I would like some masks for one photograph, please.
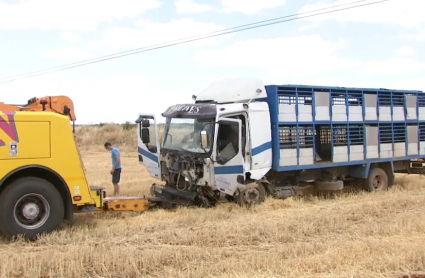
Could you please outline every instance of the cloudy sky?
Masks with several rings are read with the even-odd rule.
[[[24,103],[31,97],[66,95],[73,99],[78,124],[135,121],[139,113],[154,113],[159,116],[170,104],[191,102],[191,96],[218,79],[233,77],[253,77],[262,79],[265,84],[297,84],[369,87],[425,90],[425,0],[391,0],[379,4],[297,20],[129,56],[40,76],[0,84],[1,102],[12,103]],[[133,49],[215,31],[236,26],[356,1],[352,0],[100,0],[0,0],[0,79]]]

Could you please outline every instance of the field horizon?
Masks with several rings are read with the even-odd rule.
[[[190,277],[410,277],[425,277],[425,177],[418,175],[398,175],[394,186],[385,192],[373,193],[355,190],[348,191],[333,197],[310,197],[279,200],[269,198],[262,204],[253,208],[242,208],[232,203],[221,203],[213,208],[180,207],[176,211],[157,209],[140,213],[125,212],[89,213],[76,215],[75,224],[64,223],[60,229],[33,242],[23,240],[9,241],[0,237],[0,277]],[[110,154],[104,150],[103,143],[108,140],[121,150],[123,166],[121,188],[121,196],[148,196],[150,186],[154,181],[138,161],[136,129],[111,124],[97,127],[77,127],[76,140],[81,151],[90,184],[105,187],[109,196],[113,191],[109,171],[111,164]]]

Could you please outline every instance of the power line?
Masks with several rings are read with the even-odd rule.
[[[210,38],[227,34],[239,32],[247,30],[266,26],[299,19],[345,10],[379,3],[388,1],[390,0],[385,0],[349,7],[350,8],[339,9],[327,12],[319,13],[309,16],[300,17],[287,20],[283,20],[277,21],[275,20],[291,17],[298,15],[319,11],[361,2],[364,2],[368,0],[363,0],[350,3],[337,5],[332,7],[319,9],[313,11],[280,17],[273,19],[243,25],[214,32],[169,42],[122,52],[74,63],[66,65],[30,73],[0,79],[0,84],[23,78],[27,78],[40,75],[72,68],[96,63],[108,60],[119,58],[126,56],[172,46],[204,39]],[[253,27],[241,29],[239,28],[247,26],[252,26],[252,25],[258,25]],[[259,25],[257,24],[271,21],[275,21],[271,23]],[[222,32],[228,30],[234,30],[234,31]],[[241,30],[235,30],[233,29],[239,29]],[[210,34],[216,34],[214,35],[208,35]]]
[[[285,18],[293,17],[297,15],[307,14],[309,13],[336,8],[338,7],[350,5],[361,2],[369,1],[371,0],[362,0],[344,4],[336,5],[331,7],[323,8],[307,12],[289,15],[266,20],[253,23],[247,24],[225,29],[220,30],[200,35],[188,37],[163,43],[160,43],[155,45],[147,46],[126,51],[116,53],[108,55],[76,62],[69,64],[61,66],[46,69],[19,75],[13,76],[6,78],[1,78],[0,81],[6,79],[10,79],[31,74],[38,73],[46,71],[79,64],[91,61],[95,61],[100,59],[118,55],[122,54],[131,53],[139,50],[148,49],[154,47],[160,46],[161,45],[173,43],[185,40],[192,39],[214,34],[241,28],[244,27],[255,25],[262,23],[274,21]]]
[[[286,20],[275,21],[276,19],[281,19],[291,17],[302,14],[309,13],[334,8],[340,6],[349,5],[345,4],[337,5],[330,8],[323,8],[308,12],[286,16],[254,23],[248,24],[213,32],[207,34],[190,37],[186,39],[181,39],[169,42],[131,50],[100,57],[53,68],[20,75],[0,79],[0,84],[13,81],[22,78],[26,78],[72,68],[91,64],[122,57],[135,54],[172,46],[176,45],[223,35],[233,33],[280,23],[329,13],[375,4],[388,1],[390,0],[384,0],[355,6],[347,8],[334,10],[327,12],[319,13],[309,16],[300,17]],[[269,22],[274,20],[275,22],[260,25],[257,23]],[[367,1],[367,0],[356,1],[348,4],[351,4]],[[256,25],[258,25],[253,27],[240,29],[242,27]],[[228,32],[223,32],[225,30],[241,29]],[[214,35],[208,35],[210,34],[216,34]]]
[[[389,1],[391,0],[383,0],[352,6],[345,8],[336,9],[338,7],[350,5],[357,3],[368,1],[369,0],[362,0],[349,3],[337,5],[327,8],[322,8],[307,12],[284,16],[234,27],[212,32],[201,35],[189,37],[168,42],[121,52],[69,64],[62,66],[47,69],[0,79],[0,84],[11,82],[20,79],[27,78],[59,71],[92,64],[136,54],[173,46],[191,42],[239,32],[262,27],[280,23],[292,21],[340,11],[376,4]],[[316,14],[299,17],[295,17],[303,14],[307,14],[310,13]],[[315,12],[331,9],[335,9],[334,10],[318,13]]]

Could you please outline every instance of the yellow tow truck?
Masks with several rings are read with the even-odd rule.
[[[79,150],[74,135],[76,119],[72,100],[65,96],[53,96],[55,97],[31,98],[26,105],[11,105],[0,103],[0,232],[7,237],[14,237],[21,235],[28,239],[36,239],[37,235],[50,232],[58,228],[65,219],[73,222],[75,212],[87,212],[100,210],[123,211],[143,211],[152,205],[156,205],[155,201],[137,197],[107,198],[104,188],[89,185]]]

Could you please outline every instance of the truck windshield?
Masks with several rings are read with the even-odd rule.
[[[214,124],[214,119],[193,119],[171,118],[167,118],[161,144],[161,149],[175,150],[180,151],[185,151],[197,153],[201,153],[210,152],[211,148],[212,148]]]

